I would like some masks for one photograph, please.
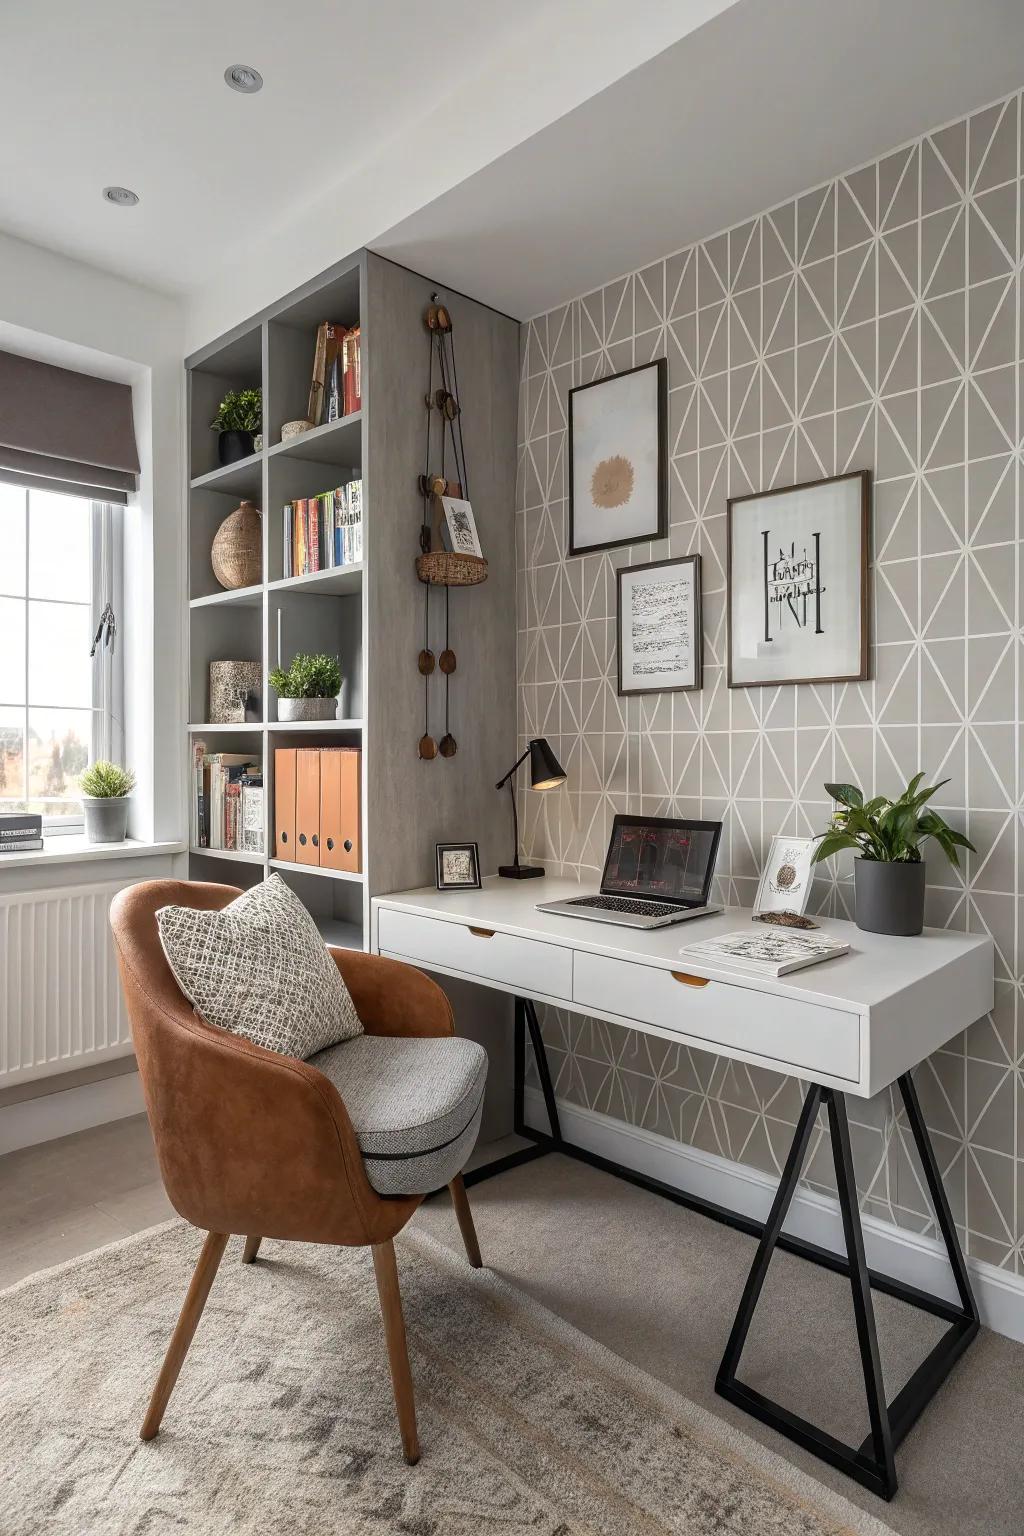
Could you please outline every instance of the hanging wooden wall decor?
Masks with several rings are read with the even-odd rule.
[[[417,575],[424,587],[424,643],[418,658],[418,669],[424,680],[424,732],[417,745],[420,758],[431,761],[438,753],[449,759],[457,752],[457,743],[450,727],[450,684],[457,667],[457,657],[450,643],[450,588],[480,584],[488,575],[487,560],[481,555],[444,547],[446,515],[443,497],[465,501],[467,510],[460,515],[470,528],[464,537],[475,542],[475,527],[468,504],[470,495],[457,378],[453,325],[449,310],[433,295],[423,317],[428,339],[428,383],[425,397],[426,423],[424,469],[418,480],[422,503],[420,552],[416,560]],[[430,681],[436,666],[444,678],[445,729],[439,744],[430,733],[429,709]],[[444,647],[438,660],[430,647],[430,590],[433,585],[444,589]],[[440,457],[440,472],[431,472],[431,452]],[[448,450],[450,447],[453,479],[448,478]],[[435,365],[439,382],[435,388]]]

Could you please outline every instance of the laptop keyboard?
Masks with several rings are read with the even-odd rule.
[[[645,917],[656,917],[690,910],[689,905],[674,905],[663,902],[651,902],[636,898],[625,898],[610,896],[594,896],[569,899],[567,904],[623,913]]]

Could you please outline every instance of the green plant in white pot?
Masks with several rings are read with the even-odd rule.
[[[342,687],[342,676],[338,658],[321,653],[314,654],[298,653],[287,669],[277,668],[270,670],[269,681],[278,696],[278,721],[332,720],[337,717],[338,697]]]
[[[837,804],[829,829],[822,835],[812,859],[816,864],[846,849],[857,851],[854,863],[857,926],[867,931],[903,936],[919,935],[923,927],[925,892],[925,867],[920,847],[931,838],[955,867],[959,867],[959,848],[976,851],[967,837],[951,828],[937,812],[925,805],[948,780],[922,789],[923,772],[915,775],[897,800],[881,795],[865,802],[862,791],[855,785],[842,783],[825,784],[826,791]]]
[[[94,843],[111,843],[124,841],[126,836],[129,798],[135,785],[135,775],[127,769],[108,761],[100,760],[89,766],[83,773],[80,781],[81,801],[84,810],[87,840]]]

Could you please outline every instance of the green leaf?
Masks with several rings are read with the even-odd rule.
[[[830,798],[846,806],[857,809],[863,805],[863,795],[861,790],[855,785],[843,783],[826,783],[824,787]]]
[[[846,833],[825,833],[812,856],[812,863],[817,863],[845,849],[856,849],[861,846],[856,838]]]

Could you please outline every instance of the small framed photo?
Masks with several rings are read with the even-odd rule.
[[[701,556],[697,554],[618,570],[617,635],[619,695],[700,689],[702,675]]]
[[[787,684],[861,681],[869,676],[868,589],[870,474],[866,471],[728,500],[727,509],[728,684],[733,688]]]
[[[476,889],[481,887],[478,846],[475,842],[463,843],[436,843],[436,885],[438,890],[459,889]]]
[[[754,915],[758,916],[767,912],[787,912],[801,915],[805,912],[812,882],[812,859],[816,838],[776,835],[773,839],[760,881],[754,905]]]
[[[443,495],[441,499],[445,516],[447,533],[452,553],[472,555],[482,559],[482,551],[471,505],[468,500]]]
[[[667,361],[663,358],[569,390],[569,556],[666,537],[668,492],[667,457]]]

